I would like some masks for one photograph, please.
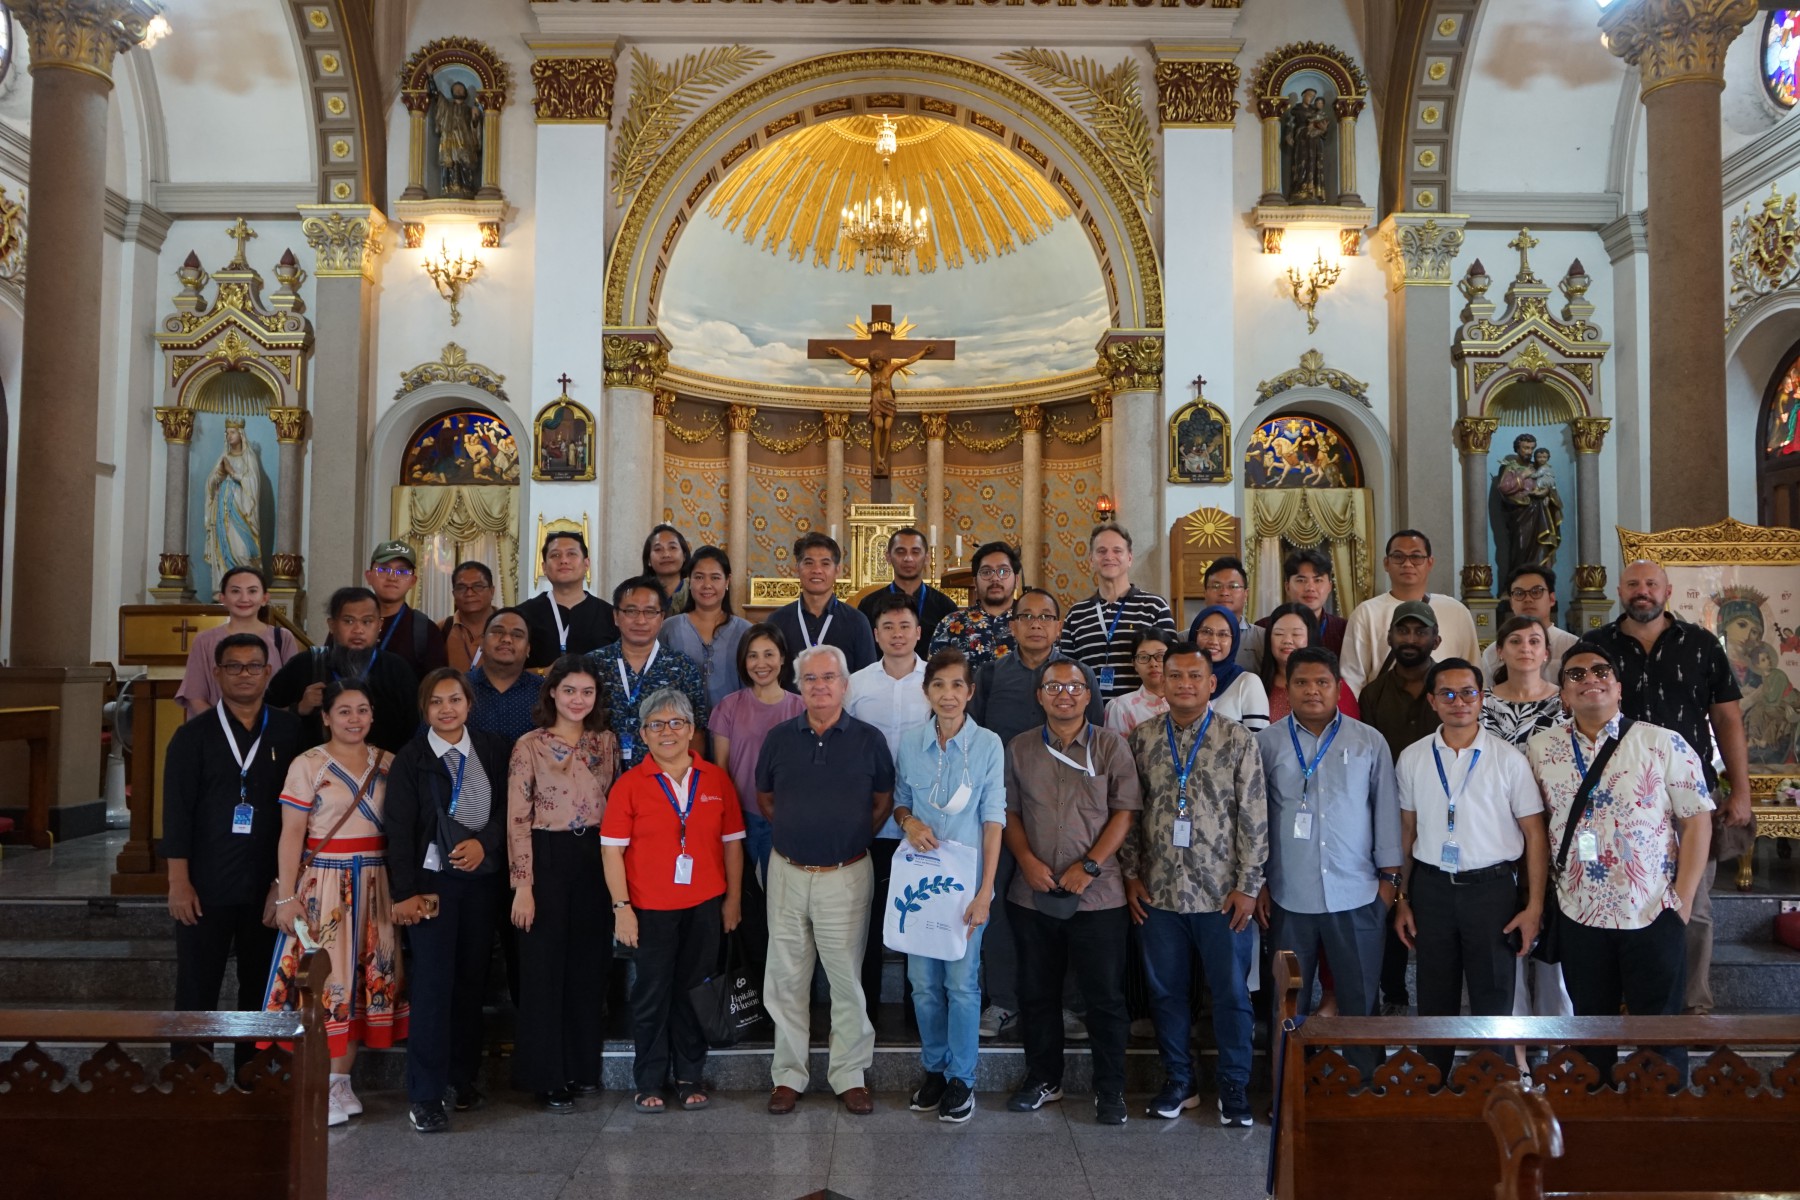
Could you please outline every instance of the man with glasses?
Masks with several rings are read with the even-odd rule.
[[[495,590],[492,571],[486,564],[471,560],[459,564],[452,573],[451,581],[454,612],[438,626],[444,637],[448,665],[466,674],[478,663],[482,654],[482,644],[489,619],[495,612]]]
[[[947,647],[955,647],[963,652],[972,672],[1011,653],[1015,647],[1010,621],[1014,592],[1019,583],[1020,562],[1017,551],[1007,543],[997,541],[984,544],[976,550],[971,561],[975,582],[972,592],[974,603],[945,617],[940,621],[929,642],[931,655]]]
[[[327,643],[288,660],[269,683],[266,701],[274,707],[289,709],[300,718],[302,746],[319,745],[326,740],[320,712],[326,687],[333,682],[360,678],[366,680],[374,719],[367,741],[383,750],[397,754],[413,737],[420,727],[416,674],[396,653],[382,653],[377,641],[381,624],[377,598],[368,588],[346,587],[333,592],[327,604]]]
[[[1325,609],[1333,590],[1332,565],[1329,555],[1319,548],[1307,548],[1288,554],[1283,563],[1284,594],[1287,602],[1303,604],[1313,613],[1319,629],[1318,644],[1341,655],[1347,622],[1344,617]],[[1272,618],[1264,617],[1255,624],[1266,632],[1272,624]]]
[[[1516,958],[1528,956],[1539,932],[1548,859],[1542,801],[1525,755],[1479,725],[1485,679],[1477,666],[1453,657],[1432,665],[1425,682],[1430,703],[1441,724],[1437,732],[1405,749],[1397,764],[1404,861],[1395,921],[1401,940],[1417,954],[1417,1004],[1419,1016],[1453,1016],[1460,1013],[1466,985],[1471,1015],[1512,1016]],[[1448,1083],[1455,1047],[1424,1047],[1422,1053]],[[1526,901],[1521,909],[1516,864],[1522,857],[1527,873]]]
[[[550,590],[525,600],[518,609],[530,629],[530,650],[526,669],[540,671],[565,654],[586,654],[619,640],[619,632],[608,601],[586,591],[585,585],[589,568],[588,548],[582,535],[569,529],[547,533],[540,548],[543,577],[550,583]]]
[[[543,677],[524,670],[530,647],[529,626],[517,609],[498,610],[488,618],[479,651],[480,662],[467,673],[476,696],[468,721],[470,727],[505,737],[510,743],[537,726],[535,711]]]
[[[1220,606],[1232,613],[1239,627],[1238,648],[1235,660],[1242,669],[1254,672],[1260,669],[1266,630],[1261,626],[1249,623],[1244,616],[1248,597],[1247,574],[1240,558],[1226,555],[1210,561],[1203,573],[1203,604],[1208,607]],[[1197,642],[1200,622],[1198,616],[1188,630],[1188,641]]]
[[[376,547],[364,579],[377,598],[381,621],[378,644],[380,650],[398,657],[419,677],[447,664],[444,633],[429,618],[413,609],[405,600],[416,581],[415,551],[408,543],[396,540],[384,542]]]
[[[1387,635],[1396,609],[1405,602],[1421,602],[1433,609],[1441,639],[1436,658],[1460,657],[1472,662],[1480,659],[1480,642],[1473,616],[1462,603],[1447,595],[1429,593],[1428,583],[1434,559],[1429,539],[1418,530],[1398,530],[1387,541],[1384,562],[1391,590],[1360,603],[1350,616],[1343,640],[1342,676],[1359,698],[1365,682],[1379,672],[1387,655]]]
[[[1713,806],[1701,759],[1679,732],[1624,716],[1619,664],[1605,645],[1584,639],[1564,655],[1561,666],[1562,698],[1572,717],[1572,725],[1541,730],[1525,749],[1547,806],[1551,885],[1557,889],[1562,968],[1575,1015],[1614,1016],[1623,1008],[1638,1016],[1680,1014],[1684,1003],[1685,927],[1706,872]],[[1586,1054],[1608,1083],[1617,1048],[1588,1047]],[[1687,1047],[1655,1048],[1685,1077]],[[1574,802],[1589,771],[1597,773],[1594,785],[1579,810]]]
[[[1667,609],[1672,589],[1661,565],[1640,559],[1626,565],[1617,592],[1623,612],[1616,621],[1588,634],[1586,640],[1607,650],[1619,672],[1622,712],[1631,719],[1650,722],[1677,733],[1698,755],[1708,792],[1723,810],[1719,821],[1739,843],[1752,819],[1745,727],[1741,708],[1742,688],[1717,635],[1695,624],[1681,620]],[[1708,1013],[1714,1004],[1710,984],[1713,931],[1710,896],[1719,854],[1728,852],[1722,835],[1688,912],[1686,1008],[1693,1013]],[[1720,630],[1727,628],[1732,607],[1762,617],[1756,602],[1740,599],[1721,607]],[[1714,745],[1725,767],[1728,794],[1721,793],[1714,762]],[[1731,845],[1727,856],[1735,858],[1746,847]]]
[[[680,652],[659,643],[658,636],[670,605],[669,597],[653,575],[625,580],[614,589],[612,604],[621,639],[588,654],[605,685],[611,729],[619,742],[624,768],[634,767],[644,762],[650,751],[638,728],[640,700],[668,687],[687,695],[696,718],[690,740],[696,753],[704,753],[708,710],[706,689],[699,665]]]
[[[1088,719],[1089,685],[1077,662],[1059,659],[1044,661],[1036,671],[1036,690],[1047,717],[1043,728],[1020,733],[1008,744],[1006,778],[1008,818],[1003,838],[1018,864],[1006,901],[1019,952],[1020,1025],[1025,1046],[1026,1078],[1007,1103],[1011,1111],[1032,1111],[1062,1098],[1065,1041],[1062,1010],[1065,970],[1071,966],[1087,1002],[1096,1120],[1105,1125],[1124,1125],[1125,1051],[1129,1025],[1123,989],[1128,921],[1123,883],[1116,856],[1142,806],[1136,766],[1124,740]]]
[[[908,526],[895,531],[888,538],[885,556],[894,576],[888,587],[872,591],[857,607],[873,627],[878,617],[877,604],[886,596],[904,596],[911,602],[920,626],[917,655],[923,660],[940,621],[958,610],[955,601],[926,582],[924,577],[928,565],[930,548],[925,535],[916,528]]]
[[[1528,564],[1513,568],[1502,589],[1502,595],[1507,601],[1512,615],[1526,617],[1537,621],[1545,628],[1547,656],[1541,673],[1547,682],[1557,683],[1562,655],[1578,640],[1577,636],[1554,624],[1554,612],[1557,601],[1554,571],[1548,566]],[[1486,678],[1491,680],[1500,666],[1498,642],[1486,647],[1479,664]]]
[[[880,659],[868,618],[836,597],[835,590],[841,559],[841,548],[834,538],[815,530],[797,539],[792,550],[800,588],[800,597],[770,614],[767,622],[779,629],[791,652],[820,645],[835,645],[843,654],[852,674]]]
[[[1130,532],[1115,524],[1103,524],[1090,533],[1089,566],[1095,580],[1096,592],[1073,606],[1059,640],[1060,648],[1071,658],[1087,664],[1096,675],[1102,702],[1138,689],[1141,681],[1131,657],[1132,632],[1143,626],[1174,630],[1174,619],[1166,600],[1131,583],[1129,574],[1133,561]]]
[[[881,731],[844,711],[850,673],[841,649],[829,644],[805,648],[795,658],[795,674],[806,712],[772,727],[761,748],[756,767],[757,804],[772,827],[773,851],[768,864],[767,901],[769,941],[763,1000],[775,1028],[769,1113],[791,1114],[809,1082],[811,988],[815,964],[823,965],[830,991],[829,1085],[853,1116],[874,1111],[864,1074],[871,1063],[875,1036],[860,976],[874,894],[868,845],[892,809],[894,763]]]
[[[176,923],[176,1010],[209,1011],[218,1008],[227,961],[235,956],[237,967],[236,1011],[260,1010],[276,938],[271,904],[282,818],[279,796],[291,761],[301,746],[298,718],[263,702],[270,677],[267,645],[255,634],[225,636],[214,648],[214,676],[221,698],[213,713],[200,713],[176,729],[165,755],[162,851],[168,866],[168,909]],[[234,1070],[241,1070],[256,1053],[253,1044],[238,1043]]]

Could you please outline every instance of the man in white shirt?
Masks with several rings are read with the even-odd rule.
[[[1407,601],[1424,601],[1435,611],[1441,641],[1433,657],[1440,660],[1457,656],[1471,662],[1479,660],[1481,648],[1473,616],[1463,604],[1447,595],[1429,593],[1427,585],[1435,560],[1428,537],[1419,531],[1407,529],[1389,536],[1383,564],[1390,581],[1390,591],[1361,602],[1350,616],[1344,638],[1341,664],[1344,681],[1359,695],[1366,680],[1378,673],[1387,655],[1387,637],[1395,608]]]
[[[902,592],[879,592],[872,608],[874,638],[882,658],[851,674],[846,710],[851,716],[876,727],[884,736],[891,754],[897,758],[902,733],[931,718],[924,689],[925,663],[916,655],[922,629],[912,600]],[[903,834],[891,814],[871,842],[875,903],[870,906],[870,928],[860,975],[871,1020],[879,1003],[884,949],[882,926],[885,917],[887,888],[893,856]]]
[[[1547,655],[1541,674],[1548,682],[1557,683],[1563,654],[1578,641],[1577,636],[1554,624],[1554,610],[1557,598],[1554,571],[1547,566],[1523,565],[1512,570],[1502,590],[1513,615],[1532,618],[1545,627]],[[1500,665],[1498,641],[1484,649],[1480,663],[1485,678],[1493,679]]]
[[[1399,937],[1417,956],[1417,1000],[1419,1016],[1459,1015],[1465,983],[1473,1016],[1511,1016],[1515,959],[1529,954],[1541,922],[1547,858],[1543,804],[1524,754],[1480,726],[1484,681],[1478,667],[1454,657],[1433,665],[1426,678],[1427,697],[1441,724],[1437,732],[1402,751],[1397,764],[1405,877],[1395,918]],[[1421,1050],[1447,1084],[1455,1047],[1435,1046]],[[1521,909],[1515,864],[1523,856],[1526,865],[1527,899]]]

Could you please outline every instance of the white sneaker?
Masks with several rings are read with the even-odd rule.
[[[1082,1019],[1070,1010],[1063,1009],[1063,1030],[1065,1039],[1071,1041],[1085,1041],[1089,1040],[1089,1034],[1086,1026]]]
[[[1015,1018],[1016,1014],[998,1005],[988,1005],[981,1013],[978,1030],[980,1038],[996,1038],[1002,1029]]]
[[[346,1074],[341,1075],[333,1074],[330,1079],[330,1092],[331,1100],[347,1117],[361,1115],[363,1111],[362,1104],[352,1091],[350,1077]]]
[[[328,1128],[348,1124],[349,1114],[345,1112],[338,1102],[337,1091],[334,1086],[328,1093]]]

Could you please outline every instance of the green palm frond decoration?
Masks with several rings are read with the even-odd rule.
[[[1110,71],[1089,58],[1072,59],[1066,52],[1027,47],[1000,55],[1003,60],[1074,108],[1089,125],[1131,191],[1147,213],[1152,210],[1152,197],[1157,196],[1154,144],[1141,93],[1138,64],[1129,56]]]
[[[739,45],[717,47],[684,56],[679,62],[663,67],[640,50],[632,50],[632,104],[618,131],[611,173],[615,204],[624,205],[639,188],[664,148],[695,110],[701,97],[745,76],[773,56],[769,53]]]

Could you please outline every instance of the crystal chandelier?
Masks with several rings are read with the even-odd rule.
[[[875,149],[882,161],[882,173],[873,199],[864,199],[841,210],[841,231],[863,251],[866,266],[877,272],[890,265],[896,273],[905,273],[907,255],[926,241],[928,213],[922,206],[915,215],[909,203],[899,197],[890,177],[890,161],[897,149],[897,127],[891,117],[883,115],[875,142]]]

